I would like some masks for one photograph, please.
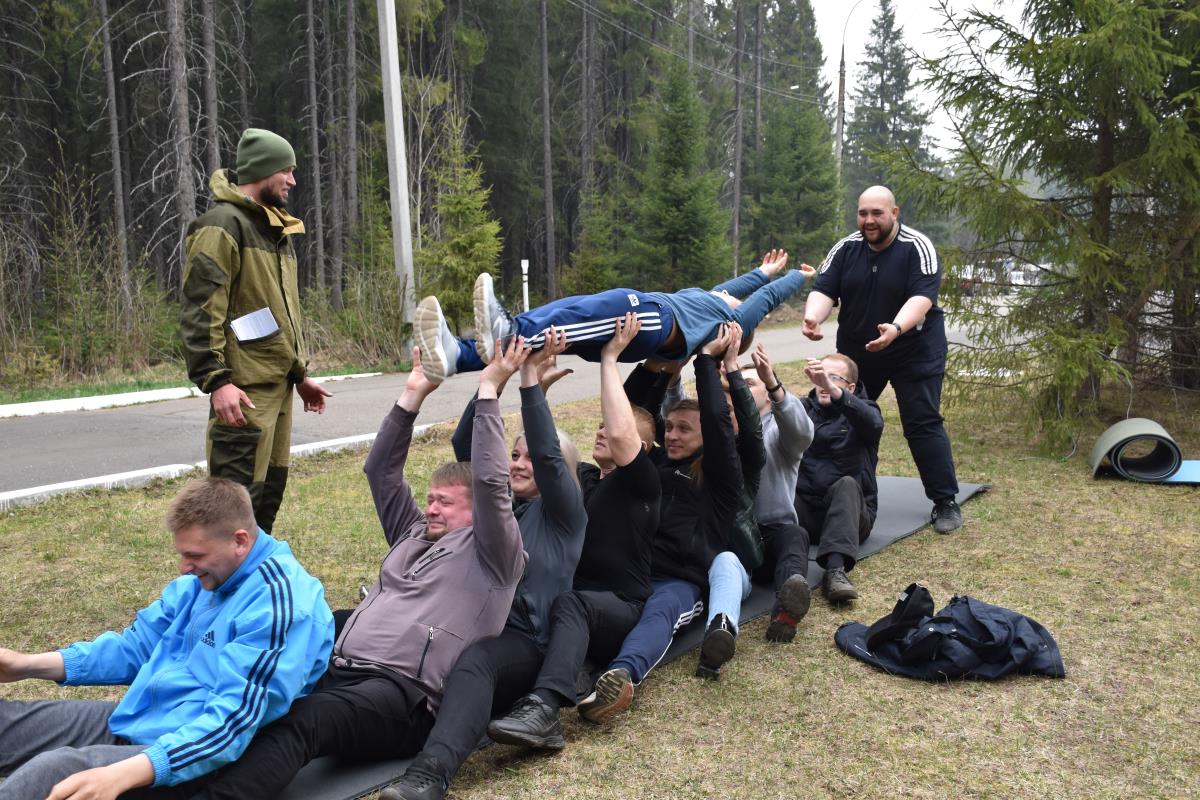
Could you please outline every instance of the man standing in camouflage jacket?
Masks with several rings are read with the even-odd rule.
[[[288,141],[269,131],[250,128],[244,132],[238,144],[236,170],[219,169],[209,180],[214,206],[189,226],[183,280],[181,331],[190,379],[212,398],[205,446],[210,474],[233,480],[249,488],[258,525],[270,532],[282,499],[289,465],[293,385],[308,411],[323,412],[329,392],[308,377],[297,278],[297,263],[292,237],[304,232],[304,223],[286,212],[287,193],[294,185],[295,154]]]

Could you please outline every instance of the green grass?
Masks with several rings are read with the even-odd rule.
[[[190,385],[182,362],[165,362],[152,367],[148,367],[131,374],[117,370],[90,377],[75,376],[71,377],[57,376],[50,381],[33,386],[17,388],[0,388],[0,404],[9,404],[91,396],[186,386]]]
[[[452,798],[791,798],[795,797],[1028,798],[1172,798],[1200,796],[1200,704],[1200,489],[1092,480],[1082,451],[1069,460],[1039,457],[1016,422],[973,415],[964,407],[946,411],[961,480],[992,483],[994,490],[965,506],[966,529],[940,537],[927,529],[861,563],[853,574],[863,598],[851,608],[832,608],[817,600],[791,645],[767,645],[762,621],[746,627],[719,684],[693,678],[694,655],[657,670],[640,689],[632,711],[605,727],[590,726],[564,713],[568,749],[551,757],[497,745],[471,757],[450,790]],[[122,624],[174,574],[175,562],[161,519],[177,481],[139,490],[79,495],[0,515],[0,644],[21,649],[48,649]],[[921,683],[880,673],[836,651],[831,635],[844,620],[872,621],[889,611],[899,590],[915,579],[927,584],[940,608],[957,592],[1022,611],[1045,625],[1059,640],[1068,673],[1065,680],[1017,676],[997,683]],[[324,580],[333,607],[353,604],[360,583],[371,581],[384,549],[361,472],[362,452],[315,457],[297,463],[277,528],[312,572]],[[1164,397],[1155,412],[1189,454],[1200,454],[1199,403]],[[887,422],[880,473],[915,476],[890,395],[884,395]],[[5,697],[116,697],[119,689],[64,689],[29,681],[0,688]],[[448,425],[414,447],[410,475],[421,476],[450,455]],[[556,418],[586,451],[596,419],[593,402],[556,408]],[[789,386],[803,384],[796,365],[779,369]]]

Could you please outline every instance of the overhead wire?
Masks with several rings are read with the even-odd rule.
[[[690,24],[680,22],[669,15],[664,14],[640,0],[630,0],[633,4],[641,7],[663,20],[712,43],[732,54],[743,56],[750,59],[760,59],[765,63],[775,64],[787,68],[815,72],[819,72],[823,67],[802,64],[796,64],[766,57],[761,57],[747,51],[739,49],[735,46],[731,46],[697,28],[693,28]]]
[[[662,52],[684,61],[688,60],[686,55],[650,38],[636,29],[631,28],[585,0],[566,0],[570,5],[594,15],[598,20],[635,38]],[[744,77],[740,78],[732,73],[697,60],[692,60],[693,65],[711,73],[767,94],[777,96],[795,102],[821,106],[821,99],[815,95],[783,91],[755,83],[750,79]]]

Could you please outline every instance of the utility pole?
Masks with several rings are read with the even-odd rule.
[[[841,49],[841,55],[839,65],[839,75],[836,120],[836,128],[834,148],[837,182],[840,187],[842,176],[842,163],[844,119],[845,67],[844,44],[844,34]]]
[[[379,19],[384,106],[385,114],[391,213],[395,269],[399,280],[403,321],[412,321],[415,314],[415,294],[406,154],[395,5],[395,0],[377,0],[377,11]]]
[[[834,147],[837,180],[839,185],[841,184],[843,161],[842,162],[844,130],[845,100],[845,39],[849,21],[854,11],[863,0],[857,0],[847,14],[844,22],[839,65],[839,79],[836,118],[836,127]]]

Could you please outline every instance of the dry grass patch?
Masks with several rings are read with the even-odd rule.
[[[790,646],[767,645],[762,621],[746,627],[720,684],[693,678],[694,655],[658,670],[638,692],[633,711],[606,727],[594,727],[564,713],[568,748],[552,757],[496,745],[470,758],[451,790],[451,798],[755,798],[832,797],[993,798],[1200,797],[1200,711],[1195,699],[1200,671],[1199,489],[1091,480],[1084,456],[1094,436],[1070,460],[1040,457],[1015,422],[974,417],[967,408],[946,411],[961,479],[992,484],[994,490],[965,506],[966,529],[948,537],[924,531],[863,562],[853,574],[863,596],[853,608],[832,608],[818,600]],[[49,648],[125,624],[174,572],[175,561],[160,520],[177,482],[142,490],[75,496],[0,516],[0,573],[5,591],[0,613],[0,643],[23,649]],[[888,676],[837,652],[831,635],[844,620],[872,621],[890,610],[897,591],[915,579],[927,584],[940,608],[957,592],[1016,609],[1042,622],[1058,639],[1068,671],[1067,680],[1019,677],[996,683],[929,684]],[[353,604],[360,583],[372,581],[384,547],[361,471],[362,451],[304,460],[297,465],[277,528],[323,581],[335,608]],[[1195,404],[1164,400],[1159,417],[1189,455],[1200,455]],[[885,396],[886,431],[880,472],[915,476],[892,401]],[[555,417],[587,454],[597,417],[593,402],[556,407]],[[414,448],[410,474],[423,476],[449,456],[449,425],[443,425]],[[0,688],[5,697],[117,696],[113,690],[60,690],[46,684],[27,683]],[[788,386],[803,385],[798,366],[779,370]]]

